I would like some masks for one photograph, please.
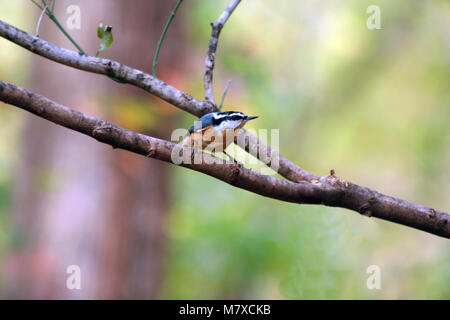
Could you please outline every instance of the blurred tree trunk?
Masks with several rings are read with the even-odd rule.
[[[166,164],[109,148],[90,139],[27,114],[23,137],[22,161],[16,184],[14,207],[12,214],[16,229],[17,247],[8,254],[4,264],[6,275],[4,295],[8,298],[157,298],[164,263],[165,241],[163,232],[165,216],[168,210],[168,174]],[[172,115],[161,102],[154,100],[151,96],[129,86],[118,84],[106,78],[71,69],[38,57],[33,57],[31,89],[65,105],[96,115],[103,116],[121,125],[166,138],[171,130]],[[142,0],[132,2],[116,0],[88,1],[76,1],[81,10],[81,30],[67,30],[89,55],[94,55],[99,42],[95,31],[99,21],[112,25],[115,42],[102,55],[151,73],[153,55],[164,24],[174,4],[170,1]],[[183,37],[181,31],[182,10],[167,35],[158,65],[158,77],[173,77],[174,72],[163,66],[180,67],[183,51]],[[39,33],[42,38],[68,48],[74,49],[50,20],[44,19]],[[81,269],[81,290],[66,289],[66,267],[77,264]],[[138,104],[145,106],[149,123],[141,122],[138,128],[132,127],[133,123],[123,118],[140,111]],[[70,15],[65,12],[71,1],[57,1],[56,13],[63,25]]]

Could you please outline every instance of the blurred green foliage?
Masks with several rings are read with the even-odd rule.
[[[333,167],[339,176],[399,197],[445,209],[450,207],[448,195],[450,176],[450,100],[448,88],[450,77],[449,3],[442,1],[380,1],[382,30],[368,30],[366,25],[368,1],[303,1],[283,0],[271,5],[255,1],[242,2],[222,31],[217,53],[215,75],[216,98],[219,98],[227,80],[233,80],[225,102],[225,110],[237,109],[260,116],[252,128],[279,128],[281,152],[310,171],[324,175]],[[164,298],[290,298],[294,299],[357,298],[449,298],[449,245],[445,240],[390,223],[365,218],[341,209],[286,204],[260,197],[219,183],[210,178],[177,168],[172,179],[177,188],[168,229],[172,242]],[[206,46],[210,33],[209,23],[219,16],[228,1],[197,1],[189,14],[190,40],[194,48]],[[382,291],[366,289],[366,268],[372,264],[380,265],[382,272]],[[200,73],[192,79],[202,79]]]
[[[2,261],[7,248],[16,244],[16,240],[11,223],[11,218],[9,214],[12,203],[12,190],[14,181],[16,165],[19,161],[18,156],[18,146],[20,142],[20,132],[22,128],[22,115],[21,115],[0,103],[0,261]],[[0,79],[12,82],[21,85],[25,85],[28,75],[26,71],[29,66],[29,62],[25,57],[27,53],[22,49],[17,46],[11,45],[4,39],[0,39]],[[1,5],[1,13],[2,17],[8,17],[7,23],[17,24],[27,19],[28,15],[23,2],[3,1]],[[0,289],[2,280],[0,277]]]

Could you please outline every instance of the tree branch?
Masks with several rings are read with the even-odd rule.
[[[240,133],[240,137],[236,137],[235,142],[242,148],[257,158],[261,160],[260,155],[263,151],[267,159],[277,158],[279,162],[279,168],[278,173],[287,179],[294,182],[305,181],[309,181],[310,182],[319,178],[314,175],[301,168],[272,150],[268,145],[249,133],[246,129],[241,129]],[[215,101],[213,93],[213,71],[215,63],[215,55],[221,30],[228,19],[242,0],[232,0],[222,13],[214,24],[211,24],[212,28],[212,32],[208,47],[208,52],[206,56],[205,63],[204,87],[205,89],[205,100],[215,105]],[[223,102],[223,97],[218,108],[220,109]],[[227,89],[226,89],[223,96],[225,96]]]
[[[306,182],[300,182],[296,183],[261,174],[232,163],[221,163],[217,157],[218,163],[212,163],[214,156],[202,153],[205,160],[199,164],[182,164],[182,166],[208,175],[223,181],[231,185],[263,196],[288,202],[326,205],[345,208],[356,211],[367,216],[371,216],[394,222],[438,235],[443,237],[450,238],[450,215],[437,210],[384,195],[373,190],[344,181],[335,176],[333,171],[330,176],[322,177],[312,183]],[[172,163],[171,156],[175,144],[118,127],[105,120],[88,115],[59,104],[49,99],[14,85],[0,81],[0,101],[16,106],[57,124],[92,137],[115,148],[119,148],[167,162]]]
[[[167,162],[172,163],[171,154],[175,144],[171,142],[148,136],[119,127],[106,120],[91,116],[59,104],[47,98],[22,88],[6,82],[0,81],[0,101],[13,105],[59,125],[92,137],[115,148],[119,148]],[[181,164],[181,166],[201,172],[238,187],[266,196],[285,201],[300,203],[318,203],[319,198],[315,199],[321,191],[319,187],[305,182],[295,183],[260,174],[242,167],[234,163],[227,163],[223,164],[223,160],[202,152],[204,160],[199,164]],[[217,163],[212,163],[215,159]]]
[[[236,144],[249,153],[259,159],[277,159],[279,163],[279,167],[277,173],[289,180],[295,182],[305,181],[310,182],[317,181],[319,178],[313,174],[303,169],[298,166],[274,151],[270,146],[263,142],[255,136],[249,133],[246,129],[242,128],[235,140]],[[266,164],[271,168],[271,163]]]
[[[185,111],[199,117],[210,112],[216,111],[216,107],[207,102],[197,100],[190,95],[173,87],[157,78],[137,69],[132,68],[115,61],[106,59],[88,56],[80,53],[62,48],[48,42],[25,32],[0,20],[0,36],[36,54],[58,63],[63,64],[81,70],[107,76],[111,78],[115,78],[140,88],[152,94]],[[262,147],[271,152],[269,158],[279,157],[279,173],[286,178],[295,182],[304,180],[310,181],[310,176],[315,177],[296,165],[279,155],[263,142],[250,134],[251,140],[257,142]],[[246,135],[250,135],[244,130]]]
[[[114,77],[143,89],[152,94],[176,106],[181,109],[197,116],[201,116],[206,113],[214,111],[209,104],[195,99],[191,96],[142,71],[121,64],[121,63],[111,60],[93,57],[59,47],[37,37],[31,35],[0,20],[0,36],[34,53],[51,60],[80,70]]]
[[[42,20],[46,12],[48,5],[46,4],[43,9],[39,17],[36,28],[36,37],[39,37],[39,31]]]
[[[219,36],[222,29],[224,25],[234,10],[242,0],[232,0],[218,19],[215,23],[211,23],[212,31],[208,47],[208,50],[205,61],[204,87],[205,91],[205,101],[209,102],[214,106],[216,106],[213,90],[213,72],[215,60],[215,55],[217,47]]]
[[[54,14],[54,8],[56,1],[57,0],[53,0],[53,3],[52,10],[48,9],[47,3],[43,0],[42,1],[44,5],[44,8],[42,7],[33,0],[31,0],[37,7],[47,14],[47,15],[55,24],[71,43],[78,49],[81,54],[86,54],[85,52],[78,44],[69,34],[64,28]]]

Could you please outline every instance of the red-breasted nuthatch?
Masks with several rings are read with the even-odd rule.
[[[241,112],[231,111],[225,112],[215,112],[209,113],[203,116],[198,120],[191,127],[183,142],[183,144],[196,148],[205,149],[214,152],[221,152],[226,154],[225,149],[233,142],[238,130],[241,128],[250,120],[258,118],[257,116],[248,116]]]

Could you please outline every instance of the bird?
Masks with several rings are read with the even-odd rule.
[[[227,111],[225,112],[212,112],[204,115],[189,128],[188,132],[183,141],[183,144],[194,148],[194,152],[196,148],[198,148],[214,152],[222,152],[230,158],[232,159],[224,150],[233,142],[238,131],[249,121],[258,118],[258,116],[248,116],[241,112],[235,111]]]

